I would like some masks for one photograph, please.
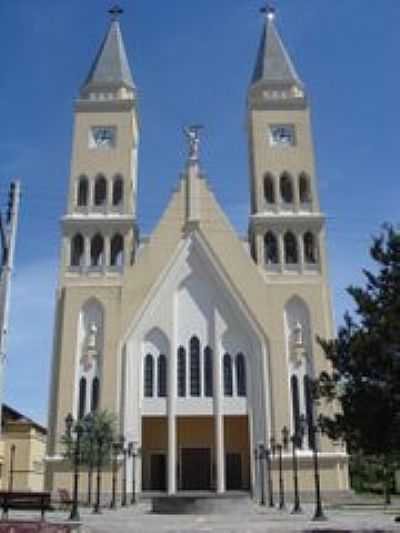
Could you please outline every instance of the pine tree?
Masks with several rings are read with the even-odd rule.
[[[341,409],[332,414],[320,417],[322,428],[331,438],[344,440],[350,453],[376,457],[380,461],[385,474],[385,485],[386,501],[390,501],[388,483],[395,465],[400,442],[400,237],[400,233],[391,226],[385,225],[379,238],[374,238],[370,253],[377,266],[377,273],[363,270],[366,280],[365,287],[350,286],[348,290],[356,305],[356,314],[355,319],[346,313],[343,326],[339,328],[337,339],[331,340],[318,339],[331,366],[331,370],[320,375],[316,383],[316,398],[334,404],[338,402]]]

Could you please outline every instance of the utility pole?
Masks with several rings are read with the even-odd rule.
[[[0,432],[1,430],[1,416],[3,397],[3,380],[8,332],[10,298],[11,280],[14,261],[16,237],[18,221],[20,198],[20,182],[15,180],[10,185],[8,204],[6,217],[5,220],[3,214],[0,210],[1,261],[0,268]]]

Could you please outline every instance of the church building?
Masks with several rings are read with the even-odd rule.
[[[67,212],[61,219],[62,235],[49,410],[49,432],[46,481],[48,489],[71,488],[71,467],[63,460],[61,438],[68,412],[78,419],[93,411],[107,410],[116,414],[125,441],[138,449],[138,457],[128,456],[126,471],[128,488],[132,485],[132,461],[136,461],[136,486],[139,491],[164,491],[171,495],[184,490],[214,491],[220,494],[233,490],[256,491],[259,478],[255,451],[260,444],[281,443],[285,425],[293,436],[303,417],[310,429],[317,418],[308,383],[328,365],[315,337],[332,338],[334,331],[325,244],[325,219],[320,207],[307,91],[278,33],[274,11],[266,10],[264,27],[247,96],[247,129],[249,153],[250,208],[247,241],[238,236],[210,188],[201,165],[200,131],[195,127],[187,127],[188,155],[183,172],[159,222],[149,237],[142,240],[137,212],[137,183],[140,122],[136,87],[123,42],[118,10],[112,10],[110,26],[75,103],[75,119]],[[342,445],[318,436],[322,491],[335,492],[348,490],[348,457]],[[313,490],[312,431],[306,431],[298,453],[301,491]],[[291,446],[281,455],[287,490],[291,490]],[[273,477],[278,480],[278,457],[272,456]],[[110,492],[110,474],[103,481],[103,492]]]

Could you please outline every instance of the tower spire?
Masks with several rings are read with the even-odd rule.
[[[265,23],[256,63],[252,80],[252,85],[262,81],[264,85],[278,86],[286,85],[302,87],[303,85],[284,45],[275,24],[276,14],[276,9],[268,3],[259,10],[265,17]]]
[[[123,40],[120,26],[119,19],[123,11],[120,6],[116,5],[109,10],[111,18],[110,26],[97,54],[87,77],[81,89],[81,96],[84,97],[91,93],[112,92],[122,88],[132,92],[136,89],[131,72]]]

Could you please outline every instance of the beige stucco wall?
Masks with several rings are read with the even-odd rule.
[[[15,422],[16,423],[8,422],[2,436],[4,444],[4,461],[2,471],[2,489],[6,491],[9,487],[10,477],[11,447],[15,445],[13,484],[13,490],[30,491],[42,491],[44,486],[44,475],[45,467],[44,462],[46,451],[46,437],[33,426],[29,423]]]

